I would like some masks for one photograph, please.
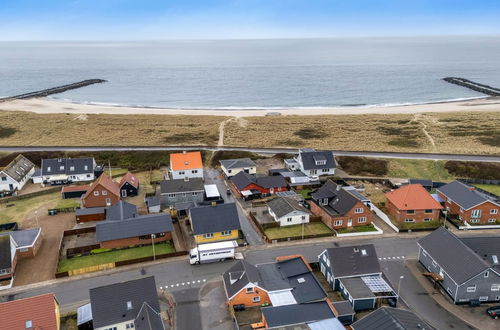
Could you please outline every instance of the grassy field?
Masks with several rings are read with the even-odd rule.
[[[93,255],[77,257],[61,260],[58,266],[58,272],[64,272],[70,270],[119,261],[152,256],[153,254],[152,246],[144,246],[132,248],[101,253]],[[157,243],[155,246],[155,252],[157,255],[175,252],[174,248],[171,244],[163,243]]]
[[[387,159],[388,163],[388,170],[387,177],[396,178],[418,178],[431,179],[434,181],[451,181],[455,178],[451,175],[448,172],[444,167],[445,161],[422,160],[400,159]]]
[[[58,191],[50,194],[19,200],[4,204],[5,203],[0,204],[0,223],[14,222],[21,222],[35,210],[41,208],[43,209],[38,212],[47,212],[47,209],[55,207],[61,200],[61,195]],[[14,206],[8,206],[6,205],[13,205]]]
[[[348,228],[345,228],[337,230],[337,231],[339,234],[350,233],[363,232],[367,232],[376,231],[375,226],[374,228],[373,224],[369,224],[369,225],[352,227]]]
[[[278,227],[266,229],[265,232],[266,236],[270,239],[275,239],[293,237],[298,237],[302,236],[302,225],[294,225],[292,226]],[[325,225],[321,222],[313,222],[304,225],[304,235],[309,235],[328,234],[333,232]]]
[[[80,206],[80,200],[78,199],[61,199],[56,205],[54,208],[58,209],[67,208],[75,208],[79,206]]]
[[[494,194],[498,196],[500,196],[500,185],[496,185],[480,184],[476,184],[475,186],[479,188]]]

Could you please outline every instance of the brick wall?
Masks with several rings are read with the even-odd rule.
[[[455,214],[460,216],[462,220],[470,222],[472,213],[475,210],[481,210],[481,215],[479,219],[479,223],[487,224],[489,219],[494,219],[499,220],[500,207],[497,206],[491,202],[488,201],[475,207],[471,209],[462,211],[460,206],[454,202],[450,202],[444,194],[438,192],[439,197],[445,200],[444,207],[449,209],[449,214]],[[491,210],[495,210],[493,209],[497,209],[497,214],[491,214]]]
[[[389,213],[396,221],[401,222],[405,222],[405,219],[410,218],[408,219],[413,219],[417,222],[424,222],[424,218],[425,219],[439,220],[439,209],[433,209],[431,213],[426,213],[425,210],[413,210],[416,212],[413,214],[409,214],[404,210],[400,210],[389,200],[386,201],[386,206]]]
[[[151,239],[139,239],[139,237],[134,237],[132,238],[128,238],[109,241],[100,242],[101,248],[122,248],[131,246],[142,245],[151,245]],[[172,239],[172,233],[166,233],[164,237],[158,237],[153,241],[156,243],[167,241]]]
[[[351,210],[344,215],[340,216],[332,216],[321,207],[314,202],[310,202],[311,210],[312,213],[317,216],[320,216],[323,223],[332,229],[340,229],[348,227],[348,219],[352,219],[352,227],[367,225],[371,223],[373,218],[373,215],[368,206],[364,205],[360,200]],[[357,219],[361,217],[366,217],[366,222],[360,224]],[[355,208],[363,208],[363,213],[355,213]],[[338,226],[334,223],[339,220],[343,221]]]
[[[106,199],[109,198],[110,200],[110,205],[113,205],[119,201],[120,197],[114,194],[110,191],[101,185],[99,184],[93,189],[95,190],[90,191],[86,198],[83,200],[83,204],[86,208],[97,207],[103,207],[107,206],[106,203]],[[93,191],[98,191],[99,195],[95,196]],[[104,191],[106,191],[106,195],[101,194]]]
[[[245,288],[238,293],[231,301],[232,305],[243,304],[247,307],[258,306],[265,303],[271,303],[270,299],[267,292],[257,287],[254,287],[254,291],[251,293],[247,293]],[[256,302],[253,301],[254,297],[258,297],[256,296],[260,297],[260,300]]]

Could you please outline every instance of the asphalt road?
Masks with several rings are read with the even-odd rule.
[[[16,152],[39,151],[77,151],[81,152],[104,151],[160,151],[191,150],[230,151],[237,150],[265,154],[288,153],[298,153],[298,149],[286,148],[257,148],[235,147],[199,146],[146,146],[126,147],[112,146],[108,147],[88,146],[79,146],[75,147],[69,146],[60,146],[56,147],[46,146],[33,147],[25,146],[16,146],[14,147],[0,147],[0,152]],[[380,152],[364,151],[354,151],[332,150],[336,156],[357,156],[377,158],[421,159],[436,160],[450,160],[467,161],[490,162],[500,162],[500,156],[496,155],[475,155],[453,154],[421,153]]]

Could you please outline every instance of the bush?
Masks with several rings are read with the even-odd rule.
[[[338,156],[337,159],[338,163],[342,169],[351,175],[364,175],[383,176],[387,174],[388,170],[388,164],[386,160],[369,158],[360,157],[342,156]]]
[[[94,249],[89,252],[92,254],[96,254],[108,252],[113,250],[109,248],[97,248],[99,249]]]
[[[499,180],[500,178],[500,163],[471,162],[457,161],[447,161],[445,164],[445,169],[451,174],[457,177],[470,178],[476,179]]]

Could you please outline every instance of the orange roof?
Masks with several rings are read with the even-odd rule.
[[[112,193],[118,196],[120,196],[119,188],[118,184],[114,181],[113,182],[112,178],[105,173],[102,173],[97,180],[92,183],[86,193],[83,197],[84,199],[93,192],[98,185],[101,185],[106,189]]]
[[[89,189],[90,185],[77,185],[75,186],[63,186],[62,191],[63,193],[66,192],[82,191],[86,191]]]
[[[1,326],[2,329],[27,329],[26,325],[26,321],[31,321],[33,329],[58,329],[58,316],[55,308],[57,301],[53,293],[49,293],[47,294],[11,301],[0,304],[0,315],[2,315]]]
[[[202,161],[201,152],[197,151],[198,152],[187,152],[171,154],[170,157],[170,162],[171,170],[176,171],[181,170],[198,169],[203,167]]]
[[[139,185],[139,181],[136,176],[134,176],[131,172],[127,172],[122,178],[120,181],[119,186],[120,188],[124,183],[128,182],[133,186],[137,188]]]
[[[418,184],[409,184],[405,185],[398,189],[385,194],[386,198],[390,201],[400,210],[409,210],[432,209],[441,209],[442,207],[429,193],[422,185]]]

